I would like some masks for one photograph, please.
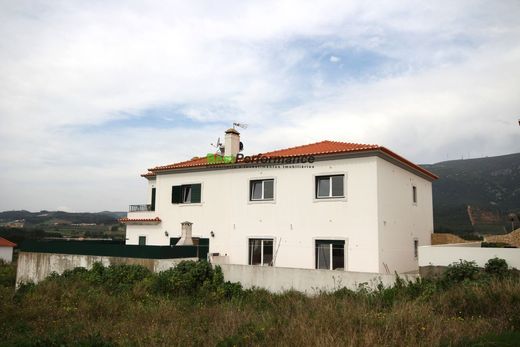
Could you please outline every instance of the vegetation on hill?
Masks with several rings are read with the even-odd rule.
[[[452,266],[442,278],[408,283],[398,280],[392,288],[379,288],[371,292],[362,286],[356,291],[340,289],[333,293],[321,293],[311,298],[292,291],[274,295],[259,289],[245,290],[238,284],[225,282],[219,269],[213,269],[205,262],[186,262],[173,269],[155,275],[140,266],[119,265],[107,268],[97,265],[91,270],[77,269],[58,275],[54,275],[37,285],[24,285],[15,294],[13,288],[14,278],[12,270],[0,271],[1,277],[12,276],[6,280],[0,277],[0,326],[1,344],[12,346],[60,346],[64,345],[103,346],[149,345],[160,346],[195,346],[206,345],[229,346],[256,345],[292,345],[409,346],[472,345],[484,342],[495,343],[500,340],[502,346],[514,346],[520,337],[520,279],[500,260],[494,260],[482,271],[469,262]]]
[[[16,220],[25,220],[26,223],[31,226],[45,224],[55,224],[53,223],[61,224],[79,224],[83,223],[108,225],[117,224],[117,219],[123,216],[121,212],[108,212],[86,213],[88,212],[80,213],[72,213],[60,211],[48,211],[32,212],[24,210],[20,210],[18,211],[6,211],[0,212],[0,222],[8,222]]]
[[[125,226],[118,223],[118,218],[127,213],[115,212],[81,213],[71,213],[60,211],[48,211],[32,212],[21,210],[23,211],[8,211],[0,212],[0,236],[19,244],[21,242],[26,239],[38,239],[52,237],[93,238],[110,238],[116,240],[124,240],[125,234]],[[12,223],[15,221],[22,221],[24,222]]]
[[[434,182],[433,187],[434,219],[436,232],[452,232],[460,234],[476,232],[480,234],[493,233],[503,233],[507,230],[511,232],[511,223],[507,218],[509,213],[520,213],[520,153],[486,158],[447,161],[429,165],[421,165],[426,169],[438,175],[440,179]],[[473,208],[474,226],[470,221],[468,214],[468,205]]]

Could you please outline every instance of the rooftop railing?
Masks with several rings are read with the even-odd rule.
[[[130,205],[129,208],[129,212],[138,212],[153,211],[152,206],[149,204],[142,204],[138,205]]]

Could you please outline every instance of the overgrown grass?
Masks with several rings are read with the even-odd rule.
[[[462,263],[452,267],[443,277],[435,280],[421,280],[410,283],[398,280],[392,288],[380,287],[372,291],[362,287],[356,291],[341,289],[333,293],[324,293],[311,297],[292,291],[281,294],[273,294],[261,289],[243,290],[239,284],[225,283],[220,269],[213,270],[206,262],[185,262],[173,269],[155,275],[142,267],[121,265],[105,268],[99,265],[90,270],[76,269],[60,275],[54,275],[37,285],[24,285],[15,293],[11,280],[0,282],[0,344],[8,346],[60,346],[65,345],[100,346],[193,346],[208,345],[231,346],[254,345],[347,346],[464,346],[499,341],[501,347],[518,344],[520,325],[520,281],[516,273],[504,268],[500,261],[495,261],[484,271],[474,271],[474,264]],[[2,275],[7,264],[0,266]]]

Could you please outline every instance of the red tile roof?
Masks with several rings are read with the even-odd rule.
[[[18,246],[14,243],[1,237],[0,238],[0,246],[5,247],[15,247]]]
[[[140,175],[142,176],[140,177],[145,177],[147,178],[154,177],[157,175],[153,172],[148,172]]]
[[[371,144],[367,144],[349,143],[333,141],[321,141],[321,142],[299,146],[263,153],[262,156],[267,157],[291,157],[309,155],[316,156],[336,154],[362,152],[381,152],[393,158],[414,170],[420,172],[433,179],[437,179],[437,176],[425,169],[413,163],[401,156],[382,146]],[[209,164],[206,157],[195,157],[190,160],[167,165],[154,167],[149,169],[150,174],[155,174],[161,171],[166,171],[183,168],[199,167],[221,165],[231,165],[226,163],[218,164]],[[240,164],[240,160],[236,163]]]
[[[125,218],[127,217],[118,219],[120,223],[155,223],[157,224],[161,222],[161,220],[159,217],[151,218]]]

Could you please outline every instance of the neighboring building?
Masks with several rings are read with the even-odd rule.
[[[21,220],[17,220],[9,222],[2,226],[9,228],[17,228],[19,229],[24,227],[25,220],[23,219]]]
[[[148,205],[131,205],[127,218],[120,219],[127,224],[126,244],[167,245],[176,241],[181,235],[181,222],[188,221],[193,223],[193,237],[210,238],[210,252],[227,256],[230,264],[270,265],[280,267],[336,269],[351,271],[388,273],[418,270],[417,249],[419,245],[430,245],[430,238],[433,231],[432,182],[437,176],[381,146],[328,141],[279,150],[251,157],[261,162],[255,163],[239,157],[236,163],[209,163],[207,157],[196,157],[188,161],[153,168],[143,175],[148,181]],[[236,129],[228,129],[225,138],[225,146],[221,146],[221,154],[234,158],[243,147]],[[272,164],[283,160],[296,162],[299,157],[304,164]]]
[[[5,239],[1,237],[0,238],[0,260],[2,260],[9,263],[12,262],[13,252],[13,248],[16,247],[16,244]]]

